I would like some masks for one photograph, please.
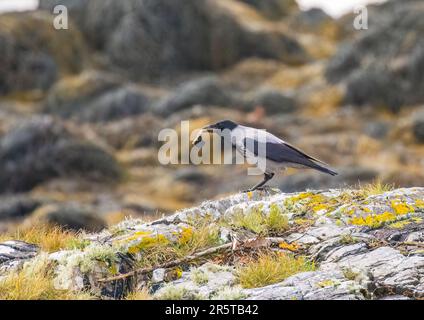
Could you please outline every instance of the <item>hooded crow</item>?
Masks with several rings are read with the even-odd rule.
[[[266,164],[265,168],[262,170],[264,175],[264,180],[246,191],[253,191],[261,188],[279,172],[283,171],[287,168],[313,169],[333,176],[338,174],[334,171],[329,169],[325,163],[308,155],[304,152],[286,142],[267,131],[240,125],[230,120],[224,120],[203,128],[193,143],[195,146],[202,141],[201,134],[203,132],[215,133],[231,142],[232,146],[246,159],[252,158],[264,160]]]

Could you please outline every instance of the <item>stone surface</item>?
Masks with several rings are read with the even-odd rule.
[[[21,123],[0,138],[0,192],[12,192],[27,191],[39,184],[55,177],[77,175],[93,179],[115,181],[120,177],[120,168],[113,156],[102,148],[70,132],[65,124],[51,117],[45,116],[34,118]]]
[[[181,211],[163,219],[147,223],[140,220],[128,220],[100,233],[84,237],[90,243],[83,249],[61,251],[50,255],[50,259],[57,262],[55,283],[58,288],[76,290],[89,287],[96,294],[114,298],[123,297],[136,286],[152,282],[153,298],[162,299],[354,299],[413,299],[424,297],[424,255],[421,249],[424,231],[424,188],[406,188],[372,194],[367,194],[359,190],[332,190],[286,194],[271,190],[235,195],[218,200],[206,202],[199,206]],[[209,225],[230,220],[238,215],[247,215],[258,210],[266,215],[276,210],[288,219],[289,230],[298,230],[300,225],[302,232],[286,232],[280,235],[282,241],[316,263],[316,270],[296,274],[281,282],[261,288],[243,289],[237,284],[237,272],[234,265],[218,265],[210,263],[183,269],[177,280],[172,274],[175,270],[158,268],[149,276],[129,278],[124,281],[101,282],[97,280],[116,274],[128,272],[145,258],[144,251],[152,245],[167,245],[181,241],[181,237],[189,236],[194,223],[206,218]],[[238,229],[227,223],[227,227],[220,227],[219,237],[222,244],[236,239],[255,237],[255,232]],[[9,264],[20,260],[21,254],[9,255],[14,249],[7,242],[3,247],[3,260]],[[25,249],[24,257],[33,256],[35,251]]]

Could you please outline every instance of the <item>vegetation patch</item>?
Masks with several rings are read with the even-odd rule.
[[[59,290],[54,287],[53,282],[54,275],[50,266],[46,255],[42,255],[31,261],[26,263],[21,271],[9,273],[4,277],[0,278],[0,300],[88,300],[95,298],[86,292],[80,292],[65,290]]]
[[[40,247],[42,251],[50,252],[54,252],[58,251],[62,249],[67,249],[79,242],[79,234],[71,231],[65,230],[61,228],[56,226],[44,225],[39,225],[29,228],[18,229],[15,233],[0,235],[0,242],[11,240],[15,240],[22,241],[29,243],[34,244]]]
[[[237,278],[243,288],[257,288],[280,282],[293,275],[298,273],[315,270],[315,266],[313,262],[309,262],[305,257],[296,257],[292,254],[278,253],[273,252],[271,253],[262,253],[256,258],[252,258],[245,264],[237,266]]]
[[[268,213],[265,212],[262,206],[257,207],[251,209],[246,212],[242,211],[235,213],[230,222],[230,225],[236,228],[240,228],[249,230],[261,235],[276,234],[280,233],[288,229],[289,225],[288,217],[283,211],[277,204],[272,204],[269,209]]]

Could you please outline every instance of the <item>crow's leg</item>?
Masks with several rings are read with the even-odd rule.
[[[251,192],[262,188],[267,182],[273,178],[275,174],[273,173],[265,173],[264,176],[264,180],[259,183],[251,188],[251,189],[244,191],[247,192]]]

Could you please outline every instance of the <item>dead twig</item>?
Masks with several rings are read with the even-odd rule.
[[[278,244],[285,241],[281,238],[255,238],[246,240],[240,243],[240,242],[235,243],[233,242],[210,248],[200,252],[187,256],[183,258],[161,264],[156,266],[137,269],[124,274],[106,278],[100,279],[97,281],[101,283],[120,280],[137,275],[141,275],[152,272],[157,269],[162,268],[171,268],[185,263],[190,262],[209,255],[217,253],[221,251],[226,251],[230,250],[234,251],[238,251],[249,248],[255,248],[268,247],[274,244]]]

